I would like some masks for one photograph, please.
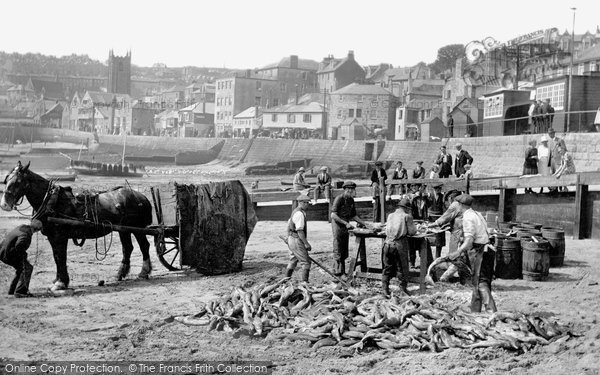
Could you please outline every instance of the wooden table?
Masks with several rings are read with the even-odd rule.
[[[355,229],[348,232],[355,237],[355,251],[352,256],[349,269],[355,276],[376,279],[381,279],[382,268],[377,268],[367,267],[366,238],[377,238],[385,240],[386,236],[384,232],[376,232],[366,229]],[[427,270],[433,259],[431,250],[426,237],[416,236],[410,238],[417,241],[419,245],[420,263],[420,273],[409,273],[409,278],[411,282],[416,278],[420,286],[420,291],[425,293],[426,289],[425,276],[426,278]],[[360,271],[355,273],[356,267],[360,265]],[[383,248],[383,241],[382,242],[382,250]]]

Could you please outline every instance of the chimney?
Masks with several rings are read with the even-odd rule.
[[[353,50],[349,50],[348,55],[349,56],[347,56],[349,60],[354,60],[354,52]]]
[[[245,77],[247,78],[251,78],[251,76],[252,70],[250,69],[246,69],[245,73]]]
[[[455,79],[459,79],[461,78],[463,73],[462,74],[463,66],[463,62],[461,58],[460,58],[456,60],[455,71]]]
[[[290,68],[293,69],[298,69],[298,56],[296,55],[291,55],[290,58]]]

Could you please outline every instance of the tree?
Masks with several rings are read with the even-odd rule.
[[[440,73],[450,69],[450,70],[454,68],[456,63],[456,60],[465,57],[465,50],[463,44],[450,44],[452,45],[447,45],[438,49],[437,58],[435,62],[431,64],[431,68],[437,73]]]

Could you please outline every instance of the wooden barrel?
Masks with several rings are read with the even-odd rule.
[[[532,228],[538,230],[542,228],[543,224],[530,222],[522,222],[520,225],[521,227],[526,228]]]
[[[497,236],[495,240],[496,254],[496,261],[495,274],[497,278],[504,279],[516,279],[522,277],[522,262],[521,245],[519,240],[512,237],[504,236]]]
[[[498,226],[501,232],[506,233],[510,232],[514,225],[514,223],[510,222],[500,222],[499,221]]]
[[[542,228],[542,235],[549,243],[550,267],[559,267],[563,266],[564,262],[565,250],[565,243],[564,230],[552,228],[553,229],[546,229]]]
[[[541,239],[543,237],[541,231],[539,231],[529,228],[531,229],[521,229],[517,230],[516,236],[520,239],[521,238],[524,236],[530,236],[528,237],[535,236]]]
[[[535,281],[543,281],[547,279],[549,274],[550,261],[549,252],[549,245],[548,241],[542,239],[537,242],[525,240],[521,241],[522,249],[522,272],[524,280]]]

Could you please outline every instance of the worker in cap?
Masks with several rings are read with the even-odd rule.
[[[433,191],[427,195],[428,217],[429,222],[433,222],[443,215],[445,210],[445,206],[442,191],[443,184],[439,183],[432,184]],[[442,249],[446,244],[445,237],[445,232],[441,232],[436,234],[435,238],[430,240],[430,245],[435,246],[436,250],[436,258],[440,257]]]
[[[331,191],[332,181],[331,176],[329,175],[327,166],[323,166],[320,168],[320,172],[317,177],[317,184],[314,191],[314,203],[316,204],[318,198],[321,192],[323,192],[326,199],[329,201],[331,195]]]
[[[395,180],[408,179],[408,175],[407,171],[403,166],[402,161],[396,161],[396,167],[393,172],[392,179]],[[390,200],[392,195],[397,193],[402,194],[406,194],[406,185],[402,184],[396,185],[390,185],[387,195],[388,195],[388,200]]]
[[[445,145],[440,146],[440,152],[437,157],[435,163],[440,166],[439,175],[440,178],[448,178],[452,173],[452,156],[447,153],[447,149]]]
[[[290,253],[290,258],[286,270],[286,277],[291,277],[298,263],[300,263],[302,270],[302,281],[308,282],[309,278],[311,263],[308,257],[308,253],[311,249],[311,246],[307,239],[307,221],[306,212],[309,206],[311,199],[305,195],[301,195],[296,198],[298,205],[293,211],[288,223],[288,233],[287,242]]]
[[[407,288],[408,284],[409,268],[409,247],[408,236],[416,234],[416,227],[413,222],[411,214],[411,202],[406,198],[402,198],[399,203],[396,211],[388,215],[386,226],[386,238],[382,252],[382,261],[383,265],[382,278],[382,293],[389,297],[389,284],[391,279],[400,273],[401,287],[404,293],[410,294]]]
[[[416,161],[417,166],[413,169],[412,174],[412,178],[415,179],[424,179],[425,177],[426,172],[424,167],[422,167],[423,161],[421,160],[417,160],[419,161]]]
[[[305,182],[304,178],[305,168],[301,166],[298,170],[298,172],[294,175],[293,180],[293,189],[297,191],[301,191],[311,187],[310,186],[310,185]]]
[[[449,259],[455,259],[463,253],[467,254],[472,273],[472,282],[473,288],[471,302],[471,312],[481,312],[483,306],[493,312],[496,312],[496,305],[491,293],[492,288],[491,284],[493,275],[493,269],[495,257],[495,252],[488,247],[489,242],[489,238],[487,230],[487,222],[480,213],[472,209],[473,197],[468,194],[462,194],[455,199],[460,205],[460,210],[462,214],[463,235],[464,239],[457,252],[449,255]]]
[[[386,185],[387,175],[385,170],[383,167],[383,161],[375,161],[375,168],[372,172],[371,176],[371,180],[372,194],[375,213],[375,221],[379,221],[380,216],[379,212],[380,208],[378,202],[381,191],[380,189],[383,189],[383,196],[387,195],[386,194]]]
[[[0,260],[15,269],[15,275],[9,287],[8,294],[13,295],[17,298],[30,297],[32,296],[29,291],[29,286],[33,270],[33,266],[27,261],[27,251],[30,245],[33,234],[42,229],[42,222],[34,218],[29,224],[21,225],[8,232],[0,244]]]
[[[348,256],[349,238],[349,230],[355,228],[350,221],[354,221],[365,228],[368,224],[358,217],[356,210],[354,198],[356,194],[356,185],[353,181],[348,181],[343,184],[344,193],[336,197],[332,205],[331,212],[331,222],[333,238],[334,273],[337,277],[345,274],[345,262]]]

